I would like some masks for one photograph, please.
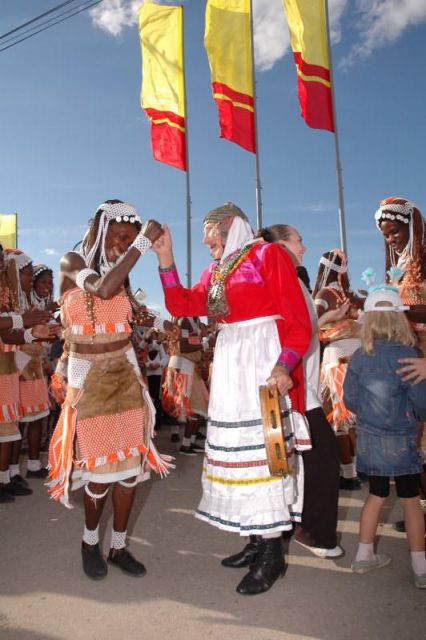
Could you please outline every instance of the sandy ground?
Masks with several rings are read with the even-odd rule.
[[[419,640],[426,636],[426,591],[413,587],[405,537],[392,529],[391,524],[402,516],[396,497],[389,498],[380,529],[379,549],[387,552],[394,558],[390,566],[363,576],[351,574],[350,565],[356,546],[358,522],[365,491],[341,492],[339,511],[339,527],[346,556],[336,561],[319,559],[293,541],[287,544],[288,569],[284,579],[278,581],[268,593],[253,597],[239,596],[234,590],[245,571],[221,568],[220,558],[241,549],[246,541],[196,520],[192,515],[199,499],[202,456],[195,458],[177,456],[177,468],[167,480],[155,479],[139,488],[135,507],[129,528],[131,551],[146,565],[148,572],[144,578],[131,578],[111,566],[106,580],[93,583],[81,570],[80,543],[83,523],[82,494],[77,492],[74,510],[68,510],[49,499],[42,481],[32,479],[33,497],[17,498],[14,504],[0,506],[1,561],[0,582],[0,640],[155,640],[168,637],[178,640],[208,639],[213,640],[266,640],[303,639],[338,640],[354,639]],[[108,551],[112,510],[109,504],[100,527],[104,550]],[[169,432],[163,427],[158,436],[159,450],[176,453],[177,445],[169,444]]]

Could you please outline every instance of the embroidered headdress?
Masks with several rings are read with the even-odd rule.
[[[248,218],[244,212],[231,201],[210,211],[204,219],[204,227],[209,224],[216,224],[218,231],[224,242],[224,251],[218,263],[214,268],[212,272],[208,293],[207,306],[210,317],[226,316],[230,311],[226,297],[225,288],[226,279],[238,266],[250,248],[254,235],[249,223]]]

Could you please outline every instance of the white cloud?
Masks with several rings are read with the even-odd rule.
[[[340,66],[349,66],[359,59],[369,57],[375,49],[396,41],[409,26],[426,21],[426,0],[356,0],[352,21],[358,41],[343,60]],[[276,62],[284,56],[289,48],[289,36],[283,8],[282,0],[253,0],[254,14],[254,37],[256,65],[259,70],[264,71],[272,68]],[[141,4],[141,0],[105,0],[90,11],[90,15],[95,26],[114,36],[119,36],[125,27],[131,27],[137,24],[137,11]],[[342,20],[344,12],[355,3],[348,0],[329,0],[329,7],[331,38],[332,43],[340,42],[343,38],[342,31]],[[157,3],[178,4],[177,0],[157,0]],[[196,2],[200,0],[188,0]]]
[[[137,11],[141,4],[141,0],[105,0],[95,7],[89,12],[94,25],[114,36],[120,35],[124,27],[132,26],[137,23]]]
[[[52,256],[59,255],[59,252],[53,248],[45,248],[43,251],[44,254],[48,256]]]
[[[255,59],[257,68],[261,70],[267,70],[273,67],[277,60],[284,56],[289,47],[289,34],[283,9],[282,0],[254,0],[253,9],[254,37]]]
[[[359,41],[354,45],[349,53],[341,62],[341,66],[347,67],[353,64],[359,59],[364,59],[370,56],[375,49],[390,44],[398,39],[408,27],[418,24],[426,21],[426,0],[357,0],[357,10],[360,16],[358,21]]]

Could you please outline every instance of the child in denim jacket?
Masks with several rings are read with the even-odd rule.
[[[426,416],[426,380],[416,385],[403,380],[396,372],[399,358],[416,356],[414,335],[403,312],[405,308],[396,289],[385,284],[368,295],[364,308],[365,315],[361,333],[362,346],[354,354],[349,365],[344,384],[344,401],[349,410],[357,414],[356,430],[357,434],[357,470],[367,475],[369,480],[369,494],[362,509],[360,525],[360,539],[357,554],[351,566],[354,573],[365,573],[373,569],[388,565],[392,559],[385,553],[375,554],[373,547],[381,509],[389,493],[390,477],[395,477],[396,490],[403,508],[415,586],[426,589],[425,523],[419,500],[419,475],[422,470],[422,462],[418,445],[418,418]]]

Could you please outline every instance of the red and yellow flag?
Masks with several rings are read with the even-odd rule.
[[[252,73],[250,23],[250,0],[207,0],[206,21],[204,42],[209,61],[211,72],[213,96],[219,111],[220,136],[236,143],[251,152],[255,152],[254,98]]]
[[[141,104],[151,122],[151,142],[154,159],[186,171],[185,101],[183,51],[183,8],[179,6],[158,5],[146,0],[138,11],[139,19],[139,31],[142,53],[142,77]]]
[[[310,127],[334,131],[329,58],[328,53],[325,8],[324,0],[283,0],[284,7],[290,32],[291,45],[297,69],[298,81],[298,93],[302,116]]]
[[[17,213],[13,214],[0,214],[0,244],[5,248],[14,249],[16,248],[17,230]]]

